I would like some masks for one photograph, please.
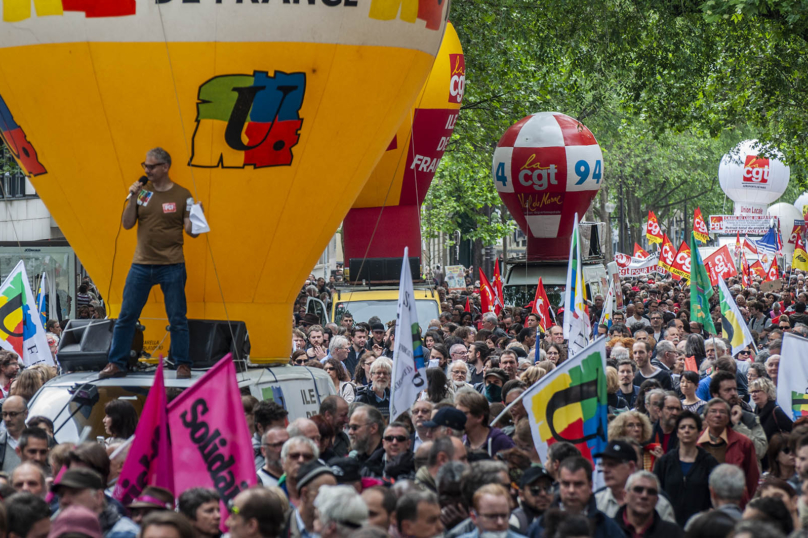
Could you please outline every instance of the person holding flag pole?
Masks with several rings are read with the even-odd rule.
[[[393,355],[393,369],[391,382],[390,413],[391,422],[410,409],[417,399],[420,393],[427,388],[426,367],[421,339],[421,334],[414,297],[413,283],[409,265],[408,247],[405,247],[400,280],[399,297],[397,310],[395,347]]]

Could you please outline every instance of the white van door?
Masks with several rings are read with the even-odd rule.
[[[272,400],[283,406],[289,414],[287,418],[290,422],[298,418],[307,418],[319,413],[320,404],[328,395],[337,394],[334,386],[327,374],[321,369],[302,366],[281,366],[267,368],[257,383],[249,387],[251,394],[260,400]]]

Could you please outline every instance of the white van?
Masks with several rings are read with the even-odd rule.
[[[89,439],[106,436],[103,424],[105,403],[115,399],[123,399],[131,401],[140,416],[147,395],[154,381],[154,370],[130,373],[127,377],[98,380],[98,372],[82,372],[63,375],[48,382],[36,393],[29,404],[29,417],[44,416],[53,421],[56,442],[77,442],[86,426],[90,428]],[[273,400],[283,405],[289,414],[288,421],[317,414],[322,399],[337,392],[330,378],[322,369],[288,365],[263,368],[251,368],[236,374],[242,395],[252,395],[260,400]],[[193,370],[191,379],[177,379],[175,371],[165,369],[165,383],[169,401],[204,375],[205,370]]]

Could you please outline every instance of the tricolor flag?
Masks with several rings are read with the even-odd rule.
[[[808,254],[804,243],[802,239],[801,235],[796,235],[796,244],[792,260],[792,269],[808,270]]]
[[[719,277],[718,283],[720,298],[720,305],[722,316],[722,336],[731,342],[732,348],[732,356],[736,355],[750,344],[753,343],[753,338],[742,315],[730,293],[723,278]]]
[[[495,308],[496,302],[494,290],[481,268],[479,269],[480,277],[481,310],[483,314],[490,312],[495,314]]]
[[[582,456],[592,461],[593,455],[602,451],[607,443],[607,417],[608,413],[606,375],[606,351],[605,338],[600,338],[577,353],[574,357],[567,360],[525,391],[523,405],[528,415],[535,447],[542,461],[546,461],[549,446],[557,442],[570,442],[581,451]]]
[[[716,334],[716,330],[710,312],[709,299],[713,296],[713,291],[709,275],[705,267],[697,247],[695,231],[691,235],[690,251],[691,249],[690,273],[690,290],[691,311],[690,321],[701,323],[705,329],[711,334]]]
[[[782,247],[782,243],[779,238],[779,234],[773,226],[760,240],[756,241],[757,251],[758,253],[774,254],[778,252]]]
[[[41,363],[54,366],[54,361],[50,351],[44,328],[36,308],[36,301],[25,268],[24,262],[20,261],[0,286],[0,347],[18,354],[22,359],[26,367]]]
[[[634,252],[632,257],[636,258],[645,259],[647,258],[651,255],[646,251],[639,245],[636,242],[634,245]]]
[[[578,222],[578,214],[575,212],[570,251],[570,258],[567,274],[564,305],[566,310],[563,321],[564,338],[568,340],[568,345],[570,357],[574,356],[588,345],[591,332],[591,324],[588,309],[585,285],[583,279],[583,268],[580,250],[580,240]]]
[[[414,297],[414,291],[412,277],[408,260],[408,248],[405,246],[402,266],[397,314],[395,348],[393,356],[393,370],[391,380],[390,413],[391,420],[394,420],[412,407],[421,392],[426,389],[426,368],[416,307]]]
[[[693,232],[697,240],[702,243],[706,243],[710,240],[708,229],[701,213],[700,208],[695,209],[694,217]]]
[[[532,312],[539,315],[539,325],[541,332],[546,333],[548,329],[552,326],[552,320],[550,310],[550,304],[543,284],[542,277],[540,277],[538,283],[532,308]]]
[[[757,246],[756,246],[755,242],[751,240],[745,235],[743,246],[744,250],[748,251],[753,254],[758,254]]]
[[[48,287],[47,272],[43,272],[41,277],[37,294],[37,308],[43,327],[46,325],[48,318],[48,312],[49,306],[47,300],[49,296],[48,291]]]
[[[662,231],[659,225],[658,220],[654,212],[649,210],[648,221],[646,227],[646,237],[650,244],[663,243],[663,236]]]

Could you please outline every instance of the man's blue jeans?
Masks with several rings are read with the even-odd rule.
[[[189,334],[185,291],[186,277],[185,263],[166,265],[154,265],[132,264],[125,285],[121,310],[115,326],[108,361],[116,365],[123,370],[127,369],[128,359],[135,330],[135,325],[148,299],[152,286],[159,284],[163,293],[170,327],[171,338],[170,355],[176,365],[192,363],[189,357]]]

